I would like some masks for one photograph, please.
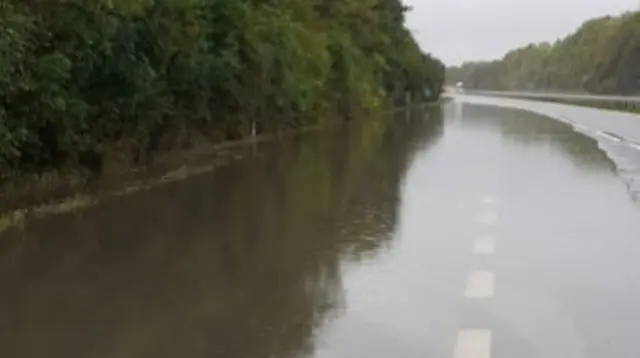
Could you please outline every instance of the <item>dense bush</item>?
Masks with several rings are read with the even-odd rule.
[[[421,52],[404,26],[405,9],[398,0],[269,0],[0,0],[0,172],[5,176],[18,172],[39,173],[78,163],[100,169],[99,156],[105,144],[126,140],[136,143],[132,159],[142,163],[150,161],[164,138],[184,138],[195,132],[217,140],[235,138],[248,133],[255,124],[258,132],[315,124],[327,118],[349,118],[367,108],[401,102],[409,92],[416,99],[432,99],[439,96],[445,70],[439,61]]]

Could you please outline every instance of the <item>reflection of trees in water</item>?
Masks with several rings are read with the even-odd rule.
[[[354,186],[358,186],[358,190],[346,190],[344,213],[336,217],[342,228],[341,236],[353,239],[341,252],[350,254],[357,258],[375,255],[378,249],[390,242],[396,225],[400,195],[400,184],[416,153],[426,149],[442,132],[443,125],[441,109],[437,108],[418,108],[397,111],[387,121],[368,123],[355,131],[356,137],[342,143],[361,143],[359,153],[369,153],[358,158],[352,157],[348,161],[345,183],[352,182]],[[389,209],[379,210],[381,204]],[[347,212],[358,213],[354,216]],[[335,154],[341,156],[340,151]],[[352,152],[348,150],[341,153]]]
[[[408,115],[409,120],[404,122],[396,131],[399,135],[401,141],[406,141],[407,145],[410,149],[405,161],[405,169],[418,153],[424,152],[429,148],[435,145],[444,133],[444,108],[441,106],[434,107],[416,108],[409,110]],[[401,114],[397,114],[396,117]],[[400,123],[398,120],[396,123]]]
[[[572,163],[582,169],[598,171],[611,170],[613,165],[604,152],[599,150],[597,141],[585,135],[576,132],[568,125],[553,119],[522,110],[498,108],[487,106],[466,104],[465,112],[467,116],[463,119],[466,126],[477,126],[493,130],[497,127],[505,140],[516,144],[528,146],[547,146],[558,149],[558,153],[565,154]]]
[[[0,282],[5,293],[0,297],[0,354],[9,357],[279,357],[300,356],[312,348],[315,329],[342,303],[341,260],[374,255],[392,236],[397,217],[399,183],[412,153],[441,127],[441,116],[427,122],[412,116],[409,121],[383,120],[354,124],[341,131],[305,136],[301,139],[270,143],[261,149],[270,153],[262,157],[240,161],[210,174],[109,201],[71,216],[67,215],[34,223],[22,234],[4,238],[0,259]]]

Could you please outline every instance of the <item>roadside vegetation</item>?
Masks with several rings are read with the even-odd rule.
[[[83,168],[96,177],[103,171],[104,154],[115,147],[120,153],[120,160],[135,166],[150,166],[158,153],[191,146],[198,140],[215,143],[245,137],[254,131],[258,134],[348,120],[366,111],[404,103],[408,96],[420,101],[438,99],[444,80],[444,67],[440,61],[422,52],[404,25],[405,9],[399,0],[270,0],[0,0],[0,186],[24,175],[40,176],[68,168]]]
[[[494,90],[537,90],[571,92],[585,92],[601,94],[621,94],[628,95],[640,93],[640,20],[640,13],[624,13],[620,16],[608,16],[589,20],[573,33],[553,43],[531,44],[508,52],[502,59],[485,62],[471,62],[447,69],[447,81],[452,84],[463,82],[466,88]]]

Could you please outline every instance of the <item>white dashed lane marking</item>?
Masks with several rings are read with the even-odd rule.
[[[498,219],[498,214],[495,212],[490,211],[492,212],[486,212],[481,214],[478,218],[478,223],[486,225],[494,225],[497,223]]]
[[[494,204],[496,201],[495,197],[491,195],[484,195],[486,196],[482,197],[482,200],[481,200],[483,204]]]
[[[454,358],[491,358],[492,332],[487,329],[463,329],[458,332],[454,353]],[[478,270],[471,272],[468,278],[464,292],[464,297],[471,299],[484,299],[493,297],[495,294],[495,276],[493,271],[485,270]],[[476,238],[474,242],[473,251],[474,255],[491,255],[496,253],[496,237],[489,235],[481,235]],[[487,211],[480,214],[476,220],[480,224],[490,226],[495,225],[498,221],[498,213],[494,211]],[[481,198],[481,202],[485,205],[489,206],[496,203],[496,198],[491,195],[486,195]]]
[[[469,275],[466,287],[463,295],[467,298],[489,298],[494,296],[495,287],[495,280],[494,273],[490,271],[474,271]]]
[[[492,334],[490,330],[474,329],[463,330],[458,333],[454,354],[454,358],[491,358],[491,348]]]
[[[474,243],[474,247],[473,250],[474,254],[481,255],[490,255],[496,253],[496,241],[495,237],[486,235],[487,236],[482,236],[478,237]]]

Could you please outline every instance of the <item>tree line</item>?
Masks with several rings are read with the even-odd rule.
[[[507,90],[548,90],[586,92],[604,94],[637,94],[640,89],[640,12],[630,12],[617,16],[607,16],[589,20],[584,23],[573,33],[553,43],[545,43],[531,44],[508,52],[503,58],[494,61],[470,62],[447,69],[447,81],[451,83],[463,82],[466,87],[476,89]]]
[[[421,51],[404,24],[406,8],[397,0],[84,0],[0,0],[0,181],[16,173],[40,173],[80,164],[99,171],[104,149],[114,143],[129,143],[132,163],[149,164],[159,151],[190,144],[196,136],[213,142],[243,137],[255,130],[259,133],[350,119],[368,109],[401,103],[408,95],[417,100],[433,100],[439,96],[444,80],[444,65],[434,57]]]

